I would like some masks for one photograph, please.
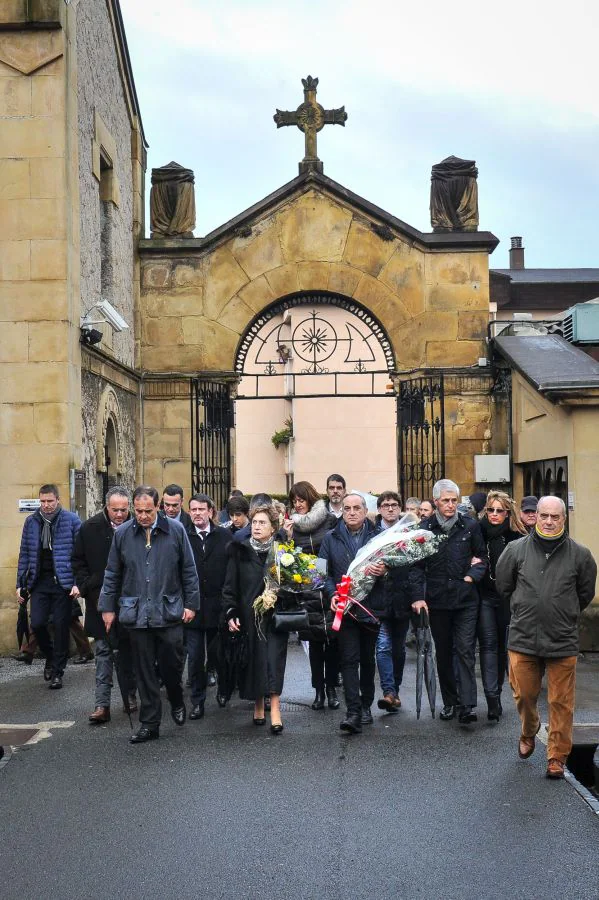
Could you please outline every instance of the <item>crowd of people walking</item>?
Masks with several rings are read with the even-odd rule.
[[[537,706],[544,671],[547,675],[549,712],[548,777],[561,778],[571,745],[579,617],[594,597],[597,567],[589,551],[567,536],[565,503],[557,497],[525,497],[518,508],[509,494],[495,490],[462,499],[456,482],[444,478],[434,485],[431,498],[407,498],[405,505],[393,489],[378,495],[376,513],[370,512],[364,494],[347,491],[344,477],[335,472],[327,479],[325,496],[306,480],[292,485],[286,506],[263,493],[248,499],[236,489],[220,512],[207,494],[193,494],[185,511],[183,491],[179,485],[137,487],[132,496],[121,486],[108,490],[103,510],[83,523],[62,507],[55,484],[40,487],[40,508],[25,521],[17,570],[17,600],[22,607],[30,596],[31,630],[45,659],[44,676],[53,690],[62,688],[75,604],[85,599],[85,632],[95,643],[95,704],[88,721],[94,726],[110,722],[115,675],[126,712],[139,711],[139,726],[129,740],[138,744],[158,739],[162,717],[161,691],[164,687],[176,726],[204,716],[208,687],[215,686],[218,706],[226,706],[234,689],[251,704],[254,726],[265,726],[269,714],[272,735],[282,735],[281,698],[291,629],[307,644],[315,711],[340,708],[339,687],[343,687],[346,710],[339,728],[356,735],[372,722],[377,667],[382,691],[377,706],[390,714],[398,714],[410,621],[424,611],[431,625],[442,704],[439,719],[469,726],[477,721],[476,646],[489,723],[499,723],[503,712],[502,693],[507,672],[522,723],[517,753],[524,759],[532,754],[540,721]],[[377,535],[396,527],[433,535],[436,551],[410,565],[395,567],[376,557],[363,570],[373,583],[366,597],[333,627],[340,600],[337,588],[354,560]],[[300,594],[277,585],[269,606],[260,606],[277,570],[276,547],[297,551],[324,580],[307,584]],[[34,653],[26,645],[17,658],[29,663]],[[184,700],[183,676],[186,662],[189,703]],[[91,651],[87,642],[79,656],[85,660]]]

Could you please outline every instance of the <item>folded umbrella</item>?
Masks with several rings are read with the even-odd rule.
[[[415,620],[415,633],[417,660],[416,683],[416,705],[417,719],[420,719],[423,685],[426,685],[426,689],[432,716],[435,717],[436,690],[436,670],[434,646],[430,629],[428,611],[422,608]]]
[[[26,603],[20,603],[18,609],[18,614],[16,628],[16,632],[19,651],[22,648],[24,641],[28,642],[30,637],[27,607]]]
[[[221,628],[218,636],[217,659],[217,673],[218,685],[217,694],[227,702],[237,688],[241,676],[247,665],[247,635],[243,632],[233,633]]]
[[[121,696],[123,701],[123,708],[129,719],[131,729],[133,729],[133,724],[129,700],[129,685],[126,681],[125,674],[123,670],[119,648],[118,633],[118,626],[115,622],[107,633],[107,640],[112,655],[113,663]]]

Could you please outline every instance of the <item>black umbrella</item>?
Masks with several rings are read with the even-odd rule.
[[[109,645],[119,688],[123,703],[123,708],[129,719],[131,729],[133,729],[133,724],[129,700],[129,688],[122,665],[120,655],[118,637],[118,627],[114,621],[112,626],[107,633],[107,641]]]
[[[436,686],[436,671],[434,646],[430,629],[428,611],[422,608],[415,620],[414,626],[416,642],[417,663],[416,686],[416,704],[417,718],[420,718],[423,685],[425,683],[432,717],[435,718]]]
[[[241,675],[247,666],[247,635],[243,632],[239,633],[221,629],[218,636],[217,661],[218,694],[226,703],[231,697],[233,692],[237,689]]]
[[[24,601],[23,603],[19,603],[16,630],[18,645],[20,651],[25,637],[28,641],[30,636],[27,607],[27,603],[29,599],[30,594],[26,586],[27,578],[27,572],[21,578],[19,582],[21,596]]]

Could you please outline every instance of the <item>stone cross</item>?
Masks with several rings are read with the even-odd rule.
[[[319,79],[309,76],[301,81],[304,88],[304,102],[294,111],[282,111],[278,109],[273,117],[278,128],[290,125],[296,125],[305,134],[305,157],[299,164],[299,170],[300,174],[311,170],[323,173],[323,165],[317,155],[317,133],[327,124],[338,124],[344,126],[348,117],[344,106],[338,109],[326,110],[316,101],[316,96]]]

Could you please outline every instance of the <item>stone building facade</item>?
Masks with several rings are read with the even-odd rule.
[[[5,510],[0,547],[0,650],[13,646],[16,612],[14,594],[16,561],[24,515],[19,509],[19,499],[36,498],[40,483],[57,482],[64,506],[75,506],[82,515],[96,513],[105,483],[119,478],[132,487],[140,471],[135,434],[138,426],[139,377],[135,370],[135,324],[139,279],[136,245],[143,230],[145,143],[117,0],[87,0],[68,4],[61,0],[13,0],[0,4],[0,465]],[[107,299],[130,327],[114,334],[106,323],[95,324],[103,339],[97,347],[82,347],[80,321],[102,299]],[[86,490],[74,499],[75,472],[85,472]],[[117,448],[109,464],[106,448]]]

